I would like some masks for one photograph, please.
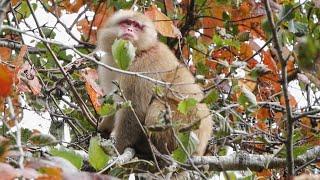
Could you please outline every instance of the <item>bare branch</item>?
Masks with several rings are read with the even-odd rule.
[[[269,2],[269,0],[265,0],[265,6],[268,19],[269,22],[271,26],[273,38],[273,44],[276,50],[277,55],[280,61],[281,67],[281,76],[282,80],[281,82],[283,94],[285,101],[286,112],[287,128],[287,140],[286,145],[287,163],[287,167],[289,176],[293,176],[295,172],[294,171],[294,167],[293,146],[293,138],[294,124],[294,120],[292,117],[292,112],[289,101],[288,85],[287,72],[287,60],[283,57],[282,52],[282,48],[279,41],[277,33],[277,28],[274,21],[271,10]]]
[[[209,170],[214,171],[238,170],[246,170],[248,169],[256,171],[260,171],[264,169],[277,169],[286,167],[287,163],[286,159],[282,158],[274,157],[274,155],[265,155],[249,154],[244,152],[235,153],[230,155],[224,156],[198,156],[192,158],[193,163],[199,166],[204,166],[209,165]],[[320,155],[320,146],[316,146],[315,148],[309,150],[304,154],[297,157],[294,162],[297,165],[302,165],[307,163],[311,161],[315,161]]]

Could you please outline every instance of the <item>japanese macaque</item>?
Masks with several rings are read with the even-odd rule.
[[[204,104],[198,103],[186,116],[177,110],[177,106],[180,101],[186,98],[195,98],[199,103],[203,98],[203,93],[200,87],[196,84],[193,76],[189,71],[184,64],[179,63],[177,59],[168,47],[157,39],[157,33],[153,23],[149,18],[142,14],[137,12],[126,10],[121,10],[112,15],[103,28],[98,32],[98,47],[106,52],[102,60],[103,63],[116,67],[115,61],[113,60],[111,52],[111,47],[115,39],[121,39],[129,40],[136,48],[136,54],[134,59],[128,69],[128,71],[137,72],[144,72],[145,75],[157,80],[170,83],[167,87],[163,87],[163,95],[154,92],[156,88],[161,86],[142,78],[113,72],[100,66],[98,70],[101,85],[106,94],[112,93],[116,88],[112,81],[117,80],[125,98],[131,101],[134,111],[130,108],[123,108],[117,111],[113,117],[106,117],[99,125],[98,129],[103,132],[111,132],[115,140],[115,146],[120,153],[123,153],[124,149],[128,147],[134,148],[139,153],[151,155],[146,137],[138,123],[140,121],[143,126],[150,126],[162,124],[165,115],[170,113],[170,121],[174,124],[180,124],[189,125],[198,122],[198,128],[195,132],[199,141],[198,146],[194,155],[204,155],[212,130],[212,119],[208,107]],[[158,132],[152,132],[150,136],[152,144],[162,153],[168,154],[172,152],[178,145],[171,128]]]

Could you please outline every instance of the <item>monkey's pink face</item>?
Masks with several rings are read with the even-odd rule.
[[[120,38],[127,40],[135,41],[139,39],[139,36],[142,32],[145,26],[136,21],[128,19],[125,19],[119,23],[120,30],[119,35]]]

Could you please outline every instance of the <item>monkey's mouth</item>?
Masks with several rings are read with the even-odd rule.
[[[134,38],[134,36],[133,35],[129,33],[126,33],[122,35],[121,38],[127,40],[133,40]]]

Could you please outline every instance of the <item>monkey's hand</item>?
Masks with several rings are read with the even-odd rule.
[[[116,149],[115,146],[115,138],[112,136],[110,136],[110,139],[102,139],[100,144],[103,149],[108,155],[113,156],[117,156],[119,154]]]

